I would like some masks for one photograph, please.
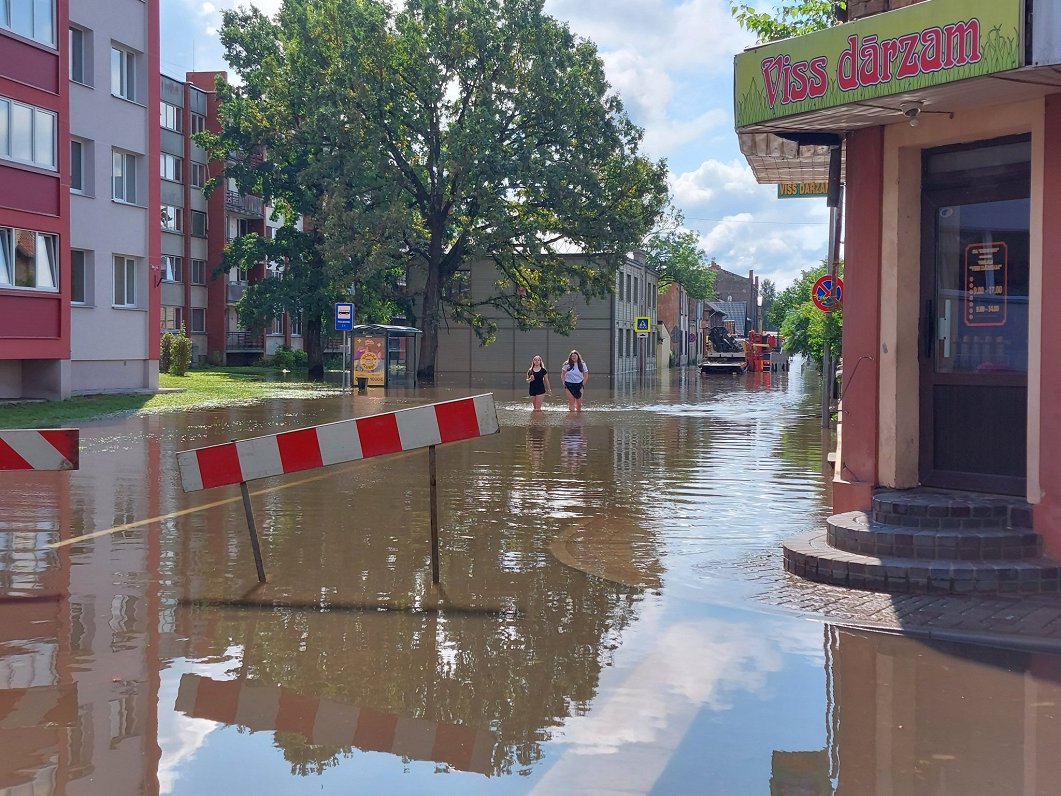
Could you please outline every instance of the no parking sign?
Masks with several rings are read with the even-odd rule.
[[[811,298],[816,307],[825,312],[831,312],[842,304],[843,294],[843,282],[840,277],[826,274],[816,280],[811,291]]]

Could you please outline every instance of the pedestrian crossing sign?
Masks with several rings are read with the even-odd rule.
[[[651,331],[651,320],[649,316],[640,316],[635,319],[635,329],[637,333],[646,334]]]

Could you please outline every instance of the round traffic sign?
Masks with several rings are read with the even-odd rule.
[[[825,312],[831,312],[841,304],[843,299],[843,280],[839,277],[826,274],[816,280],[811,291],[811,298],[816,307]]]

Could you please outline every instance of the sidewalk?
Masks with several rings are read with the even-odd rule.
[[[816,615],[830,623],[932,639],[1001,646],[1022,650],[1061,653],[1061,594],[932,595],[896,594],[863,591],[815,583],[784,572],[780,558],[768,560],[756,561],[752,571],[743,570],[754,582],[767,588],[756,597],[760,603],[789,612]]]

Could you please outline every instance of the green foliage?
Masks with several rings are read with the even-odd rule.
[[[777,298],[777,286],[772,280],[764,279],[760,282],[759,294],[762,298],[762,316],[764,321],[770,317],[769,313]],[[778,329],[777,324],[770,328]]]
[[[159,369],[160,374],[169,372],[172,361],[172,348],[175,335],[170,332],[165,332],[161,338],[160,348]]]
[[[289,346],[279,346],[272,355],[271,362],[272,366],[279,369],[283,369],[292,370],[295,364],[295,359],[294,352]]]
[[[679,215],[674,218],[675,228],[652,235],[643,244],[647,263],[658,272],[658,286],[661,293],[669,284],[681,284],[693,299],[707,299],[714,295],[715,274],[706,261],[706,255],[700,247],[698,236],[691,231],[680,229],[682,219]]]
[[[170,365],[167,372],[175,376],[184,376],[190,367],[192,358],[193,345],[182,324],[178,334],[172,336]]]
[[[575,317],[558,309],[559,298],[575,291],[589,296],[609,293],[618,266],[652,226],[666,199],[666,167],[639,154],[642,131],[631,122],[605,79],[603,64],[592,44],[576,38],[564,24],[542,13],[542,0],[410,0],[399,10],[372,0],[285,0],[273,21],[254,9],[225,12],[221,38],[240,87],[221,87],[223,134],[206,142],[217,159],[265,145],[269,162],[239,159],[226,170],[270,198],[283,195],[293,210],[315,218],[313,276],[284,289],[252,288],[245,293],[240,318],[263,320],[269,309],[301,303],[309,333],[313,319],[326,317],[327,303],[316,299],[354,281],[367,288],[374,314],[399,301],[387,290],[374,290],[370,270],[398,266],[418,272],[413,284],[423,286],[418,316],[408,316],[422,329],[421,378],[433,377],[440,321],[447,313],[487,337],[492,332],[486,313],[499,309],[523,328],[547,324],[560,331],[573,327]],[[488,260],[501,272],[491,296],[445,295],[446,286],[463,264]],[[591,255],[581,259],[565,256],[572,246]]]
[[[800,35],[829,27],[842,18],[847,6],[846,0],[783,0],[775,6],[773,12],[759,12],[752,6],[738,0],[729,0],[731,12],[743,28],[757,35],[759,44]]]
[[[824,313],[815,306],[811,298],[811,290],[816,280],[828,271],[824,261],[820,266],[803,272],[795,282],[778,295],[766,316],[770,325],[779,329],[784,339],[784,348],[790,352],[802,354],[818,364],[822,364],[825,340],[829,341],[831,351],[836,355],[840,350],[842,331],[842,309],[837,309],[829,313]],[[842,260],[838,265],[837,273],[842,276],[843,266]]]

